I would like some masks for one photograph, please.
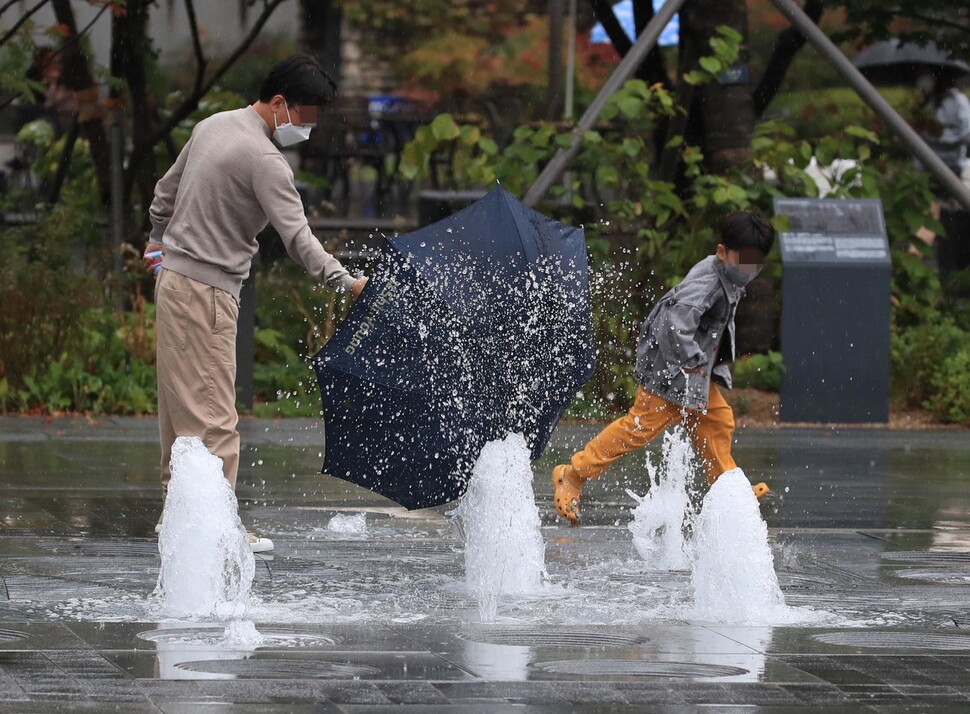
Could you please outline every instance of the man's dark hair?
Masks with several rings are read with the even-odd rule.
[[[723,221],[721,227],[721,241],[728,250],[739,250],[747,248],[755,248],[766,256],[770,251],[775,241],[775,230],[766,217],[755,209],[751,211],[738,211],[730,213]]]
[[[320,64],[314,57],[304,54],[297,54],[289,57],[277,64],[266,77],[261,88],[259,98],[261,102],[268,102],[277,94],[282,95],[288,104],[325,105],[333,101],[337,90],[336,83],[322,68]]]

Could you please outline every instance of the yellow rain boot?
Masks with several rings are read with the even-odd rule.
[[[568,475],[568,465],[559,465],[553,468],[552,479],[554,490],[554,503],[559,515],[573,524],[579,521],[579,501],[584,481]]]

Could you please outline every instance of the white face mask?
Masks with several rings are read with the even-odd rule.
[[[285,148],[302,142],[308,140],[313,126],[296,126],[291,123],[288,107],[286,107],[288,122],[279,126],[274,112],[274,121],[275,129],[273,135],[274,140],[280,146]]]
[[[924,74],[918,77],[917,82],[917,87],[926,95],[930,94],[935,89],[935,81],[933,76]]]
[[[743,270],[738,266],[730,263],[725,266],[725,275],[731,283],[738,287],[744,287],[754,279],[760,271],[748,273]]]

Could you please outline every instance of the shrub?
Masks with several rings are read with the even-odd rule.
[[[970,423],[970,334],[968,334],[967,347],[945,358],[932,376],[930,394],[924,405],[945,422]]]
[[[78,232],[75,218],[60,210],[54,210],[34,224],[6,230],[0,243],[0,378],[5,378],[11,391],[25,386],[24,378],[44,372],[48,364],[59,359],[62,354],[74,354],[80,349],[83,333],[79,312],[98,304],[98,284],[86,272],[75,269],[73,249]]]
[[[766,354],[749,355],[740,359],[732,366],[733,380],[733,386],[737,388],[751,388],[771,392],[778,392],[780,388],[782,375],[784,370],[781,353],[773,351]]]
[[[289,260],[281,260],[256,272],[256,318],[254,380],[254,414],[261,416],[317,416],[322,405],[315,377],[308,361],[326,343],[349,308],[350,300],[334,291],[317,287],[301,266]],[[328,245],[328,250],[334,250],[334,245]]]
[[[918,408],[934,400],[940,384],[938,375],[945,358],[970,349],[970,333],[959,328],[951,318],[940,316],[936,320],[899,330],[892,336],[891,363],[891,383],[893,396],[909,407]]]

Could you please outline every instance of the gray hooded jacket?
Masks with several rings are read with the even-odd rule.
[[[693,410],[703,411],[707,409],[711,380],[726,387],[731,388],[731,375],[729,367],[735,356],[734,319],[737,305],[744,291],[729,279],[721,262],[715,254],[697,263],[681,283],[664,295],[644,322],[638,343],[635,376],[644,389],[668,401]],[[702,368],[698,374],[685,374],[683,370]]]

